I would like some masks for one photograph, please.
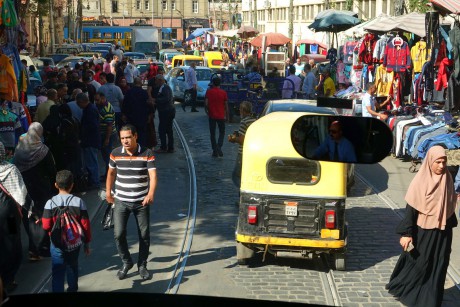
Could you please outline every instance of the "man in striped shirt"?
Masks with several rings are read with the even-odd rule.
[[[126,237],[126,228],[129,216],[132,212],[135,216],[139,238],[139,254],[137,263],[139,274],[143,280],[149,279],[150,275],[146,267],[150,243],[150,231],[149,227],[150,205],[153,201],[157,182],[155,162],[155,158],[152,151],[148,147],[143,148],[137,142],[137,132],[135,126],[127,124],[120,129],[120,139],[122,146],[115,148],[110,155],[109,167],[106,184],[106,199],[109,204],[115,203],[114,212],[114,236],[119,254],[123,262],[123,266],[117,273],[118,278],[121,280],[125,278],[129,270],[134,266],[129,249]]]

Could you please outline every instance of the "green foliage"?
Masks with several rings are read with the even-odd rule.
[[[409,12],[416,12],[423,13],[427,12],[430,8],[431,7],[427,5],[429,2],[429,0],[409,0],[406,2],[408,7],[407,8]]]
[[[49,2],[46,0],[30,0],[29,6],[28,10],[30,14],[37,16],[41,15],[42,16],[47,16],[49,12]]]
[[[352,11],[353,9],[353,0],[346,0],[346,10]]]

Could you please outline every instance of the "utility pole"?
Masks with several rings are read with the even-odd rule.
[[[293,33],[294,15],[294,9],[293,0],[290,0],[289,5],[289,20],[288,35],[291,40],[292,43],[293,41]]]
[[[171,0],[170,3],[170,8],[171,12],[170,19],[170,28],[171,32],[169,34],[169,38],[172,39],[172,35],[173,19],[173,5],[172,5],[174,0]]]
[[[54,53],[55,36],[54,21],[54,5],[53,0],[49,0],[49,13],[50,31],[50,52],[51,54]]]
[[[82,4],[82,0],[78,0],[77,7],[78,25],[77,42],[81,43],[83,38],[82,36],[83,32],[82,25],[82,10],[83,6]]]
[[[39,53],[42,58],[45,54],[45,51],[43,47],[43,22],[42,13],[44,11],[40,8],[42,8],[42,4],[39,2],[37,3],[38,19],[38,41]]]
[[[254,6],[253,12],[254,16],[253,18],[254,22],[254,26],[253,26],[256,30],[257,28],[257,0],[253,0]]]

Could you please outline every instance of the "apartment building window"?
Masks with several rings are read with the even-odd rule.
[[[141,10],[141,1],[136,1],[136,8],[137,10]]]
[[[145,10],[149,10],[150,9],[149,4],[150,3],[149,0],[145,0],[144,3],[144,8]]]
[[[162,3],[162,10],[167,11],[168,9],[168,5],[166,0],[163,0]]]
[[[171,1],[171,10],[174,10],[172,11],[176,10],[176,2],[175,1]]]
[[[112,13],[117,13],[118,11],[118,1],[112,1]]]
[[[198,13],[198,1],[193,1],[192,4],[192,12],[196,14]]]
[[[99,3],[97,0],[95,7],[97,9],[99,9]]]

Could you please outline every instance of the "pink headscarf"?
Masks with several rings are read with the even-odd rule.
[[[432,170],[433,163],[438,159],[446,156],[445,149],[440,146],[432,146],[428,151],[426,156],[418,172],[410,184],[407,192],[405,198],[408,204],[419,212],[417,223],[418,226],[424,229],[432,229],[437,228],[442,230],[445,229],[447,219],[455,212],[456,204],[456,195],[454,191],[454,186],[452,177],[446,166],[444,173],[437,175]]]

